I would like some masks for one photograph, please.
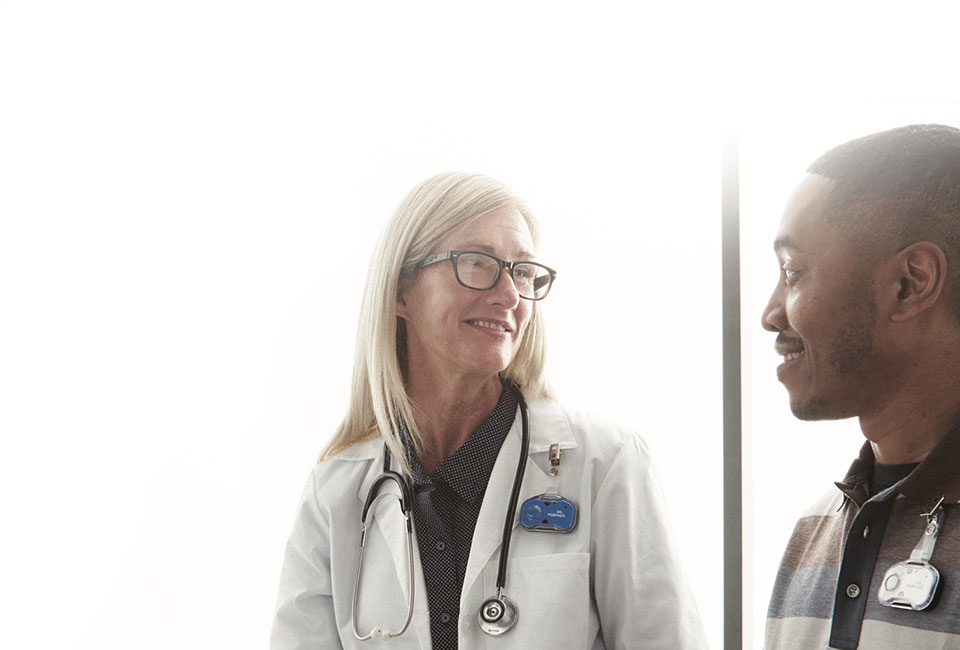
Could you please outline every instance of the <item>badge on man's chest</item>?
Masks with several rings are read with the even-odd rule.
[[[885,573],[877,595],[881,604],[886,606],[917,611],[926,609],[934,602],[940,585],[940,575],[938,570],[929,563],[943,522],[944,514],[942,497],[931,510],[923,515],[928,520],[922,537],[912,553],[909,560],[892,565]]]

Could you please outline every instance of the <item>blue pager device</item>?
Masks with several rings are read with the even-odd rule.
[[[576,504],[558,495],[543,494],[526,500],[520,508],[520,524],[524,529],[533,531],[567,533],[575,528],[577,521],[577,508]]]

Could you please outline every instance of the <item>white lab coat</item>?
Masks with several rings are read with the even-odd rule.
[[[477,522],[462,591],[458,624],[460,649],[616,649],[698,650],[708,648],[696,607],[669,545],[661,511],[659,487],[651,473],[647,447],[639,436],[590,416],[566,411],[555,402],[542,399],[529,404],[530,449],[519,503],[538,494],[557,493],[578,504],[578,527],[568,534],[526,531],[515,520],[504,593],[517,604],[519,615],[515,627],[499,638],[481,632],[476,619],[482,602],[495,594],[504,518],[520,452],[521,418],[518,412],[493,468]],[[352,630],[351,609],[358,552],[361,512],[369,487],[382,471],[383,442],[375,440],[355,445],[316,466],[309,477],[286,550],[271,640],[271,650],[388,649],[431,648],[426,589],[418,551],[414,548],[415,606],[412,624],[401,637],[357,642]],[[403,517],[395,499],[385,497],[376,507],[374,525],[368,525],[358,617],[361,634],[377,626],[396,632],[406,617],[408,575]],[[550,475],[548,453],[551,443],[561,444],[562,456],[559,474]]]

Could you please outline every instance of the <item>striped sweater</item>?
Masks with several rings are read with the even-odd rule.
[[[901,483],[868,499],[867,484],[875,461],[868,442],[844,479],[798,521],[783,558],[769,606],[764,646],[766,650],[797,650],[833,648],[875,650],[960,650],[960,460],[960,425],[944,437],[933,451]],[[920,513],[928,512],[942,495],[945,517],[930,563],[939,570],[941,588],[932,606],[921,611],[895,609],[881,604],[877,594],[885,573],[892,564],[907,560],[923,535],[927,520]]]

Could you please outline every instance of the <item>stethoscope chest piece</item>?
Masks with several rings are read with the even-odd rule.
[[[479,625],[482,631],[492,636],[499,636],[510,630],[516,622],[518,617],[518,610],[514,602],[503,594],[498,594],[498,596],[487,599],[481,606],[478,616]]]

